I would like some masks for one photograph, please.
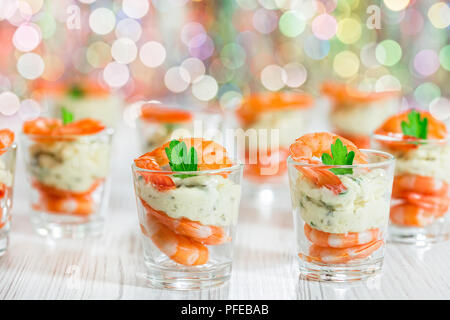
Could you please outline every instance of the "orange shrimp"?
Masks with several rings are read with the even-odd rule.
[[[147,172],[142,171],[138,173],[144,178],[146,182],[151,184],[158,190],[162,192],[177,188],[172,179],[168,176],[162,173],[161,174],[157,173]],[[156,171],[162,171],[159,164],[154,157],[150,155],[152,153],[147,153],[134,160],[136,166],[139,168]]]
[[[159,222],[178,234],[191,238],[196,241],[208,245],[216,245],[231,241],[230,237],[227,237],[222,227],[204,225],[198,222],[190,220],[186,218],[175,219],[170,217],[165,213],[154,209],[141,198],[141,201],[148,214],[154,217]]]
[[[7,186],[5,184],[1,183],[0,184],[0,199],[1,199],[5,196],[7,188]]]
[[[378,239],[379,233],[379,229],[371,229],[363,232],[355,233],[357,232],[341,233],[342,234],[324,232],[313,228],[305,223],[304,228],[305,234],[308,239],[313,243],[318,246],[324,247],[341,248],[347,248],[365,244],[372,242]]]
[[[267,92],[263,93],[258,93],[250,95],[246,98],[236,111],[236,115],[245,126],[249,125],[257,120],[259,114],[263,112],[273,111],[285,109],[304,109],[312,106],[313,102],[313,98],[309,95],[303,93],[289,92]]]
[[[408,121],[409,110],[396,114],[388,118],[374,133],[377,134],[397,137],[404,138],[409,138],[403,136],[401,125],[402,121]],[[430,112],[424,111],[419,111],[421,118],[426,118],[428,121],[428,130],[427,139],[443,139],[447,136],[447,131],[445,123],[433,117]],[[415,147],[418,145],[410,145],[410,147]]]
[[[321,91],[323,94],[328,96],[333,99],[336,103],[333,105],[336,107],[348,105],[348,103],[352,103],[358,106],[364,106],[373,101],[378,101],[394,97],[399,95],[399,91],[381,92],[366,92],[358,90],[357,89],[346,84],[338,83],[329,81],[322,84]]]
[[[337,134],[349,140],[355,144],[358,148],[362,149],[366,149],[370,148],[370,136],[364,135],[344,133],[342,132],[337,132]]]
[[[395,198],[401,195],[406,192],[414,192],[421,193],[427,195],[444,195],[448,193],[449,187],[447,183],[442,180],[431,177],[411,174],[405,174],[401,175],[394,176],[393,191],[393,197]]]
[[[198,154],[198,171],[226,168],[232,166],[232,161],[227,156],[227,152],[225,148],[219,144],[213,141],[202,139],[204,138],[183,138],[177,140],[184,142],[189,150],[193,146]],[[161,167],[167,165],[169,161],[165,152],[165,148],[169,147],[170,143],[169,141],[162,146],[148,153],[148,155],[153,157]]]
[[[104,179],[100,179],[96,180],[88,190],[83,192],[77,192],[59,189],[51,186],[46,185],[34,179],[32,182],[32,186],[40,192],[50,196],[59,197],[74,197],[88,195],[92,194],[99,186],[103,183]]]
[[[437,196],[418,194],[420,193],[409,192],[411,193],[407,193],[402,197],[410,203],[422,208],[426,210],[430,213],[436,215],[441,215],[447,212],[449,208],[450,204],[450,199],[446,196]]]
[[[4,153],[9,146],[11,146],[14,141],[14,132],[8,129],[3,129],[1,130],[0,131],[0,155]]]
[[[68,214],[80,216],[87,216],[94,212],[95,208],[95,204],[91,196],[87,195],[75,197],[74,196],[62,197],[58,197],[44,194],[40,194],[39,204],[33,204],[33,209],[40,210],[52,213],[59,214]]]
[[[391,207],[390,212],[390,219],[392,223],[402,226],[417,227],[422,227],[426,226],[430,224],[435,220],[435,216],[425,209],[417,205],[405,202],[405,203],[398,204]]]
[[[141,116],[143,120],[149,121],[161,123],[161,122],[166,123],[178,123],[187,122],[191,121],[193,117],[191,113],[188,111],[181,109],[170,108],[162,105],[154,104],[144,104],[141,108]]]
[[[312,245],[309,250],[309,256],[304,257],[309,261],[316,261],[321,262],[327,264],[339,264],[346,263],[350,261],[362,259],[368,257],[383,245],[383,240],[376,240],[369,243],[352,247],[346,248],[337,248],[323,247],[316,245]],[[304,256],[303,254],[298,254],[302,259]]]
[[[293,160],[296,161],[317,164],[321,163],[312,159],[313,157],[320,158],[324,152],[331,154],[331,145],[334,144],[337,139],[340,139],[348,151],[355,151],[354,163],[367,163],[366,156],[350,141],[335,134],[324,132],[307,134],[297,139],[290,147],[290,153]],[[337,175],[334,174],[325,168],[310,168],[306,166],[297,166],[298,169],[311,181],[318,187],[325,187],[337,194],[338,194],[346,189]]]
[[[209,256],[209,251],[206,246],[181,235],[177,234],[162,224],[157,221],[151,215],[147,215],[146,224],[145,226],[140,223],[141,230],[144,235],[151,239],[155,246],[172,260],[182,265],[191,266],[202,265],[208,262]]]
[[[265,155],[261,155],[258,151],[257,156],[256,163],[248,163],[250,158],[247,150],[245,156],[247,164],[245,165],[244,174],[246,177],[263,182],[272,177],[277,176],[282,176],[287,170],[287,165],[286,161],[289,155],[289,151],[285,148],[280,147],[278,150],[267,150]],[[265,175],[263,171],[271,171],[273,166],[276,166],[275,173],[269,175]],[[278,156],[278,162],[272,163],[274,155]]]

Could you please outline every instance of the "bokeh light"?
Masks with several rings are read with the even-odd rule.
[[[356,20],[352,18],[346,18],[341,20],[338,24],[337,34],[336,35],[338,39],[342,42],[346,44],[350,44],[354,43],[360,39],[362,31],[361,27],[361,23]]]
[[[18,112],[19,117],[24,121],[32,120],[40,116],[41,110],[39,103],[32,99],[26,99],[21,102],[20,105]]]
[[[431,22],[434,27],[439,29],[443,29],[449,26],[450,24],[450,8],[448,4],[444,2],[437,2],[430,7],[428,11],[428,16]]]
[[[425,82],[418,86],[414,91],[414,97],[415,99],[420,105],[427,106],[435,99],[440,97],[441,96],[441,92],[439,87],[433,83],[429,82]]]
[[[237,69],[241,67],[245,62],[246,56],[246,52],[239,44],[231,43],[224,46],[220,54],[222,62],[224,66],[230,69]]]
[[[208,75],[204,75],[199,78],[193,82],[192,87],[192,94],[198,99],[203,101],[207,101],[213,99],[216,95],[218,91],[218,85],[215,79],[212,77]]]
[[[292,10],[290,11],[284,12],[279,21],[279,26],[281,33],[288,37],[296,37],[304,31],[305,27],[305,20],[301,13],[297,11]]]
[[[440,62],[442,67],[447,70],[450,71],[450,45],[446,45],[440,50],[439,57]]]
[[[285,77],[284,81],[285,85],[292,88],[296,88],[301,86],[306,81],[307,77],[307,71],[305,67],[301,64],[293,62],[288,64],[283,67],[285,73]]]
[[[376,92],[395,91],[401,91],[402,88],[399,80],[395,76],[391,75],[388,74],[381,77],[376,81],[375,86],[375,90]]]
[[[89,20],[89,25],[92,31],[100,35],[105,35],[109,33],[113,30],[115,26],[116,20],[115,14],[110,10],[106,8],[98,8],[93,11],[90,15]]]
[[[197,79],[205,74],[205,66],[201,60],[193,57],[187,59],[182,62],[181,67],[185,69],[189,74],[189,78],[190,82],[195,82]]]
[[[418,52],[414,59],[414,67],[418,74],[425,77],[429,76],[433,74],[438,70],[439,66],[439,58],[436,52],[430,49],[425,49]]]
[[[117,38],[121,38],[123,37],[131,39],[136,42],[139,40],[142,34],[142,30],[141,26],[138,21],[128,18],[126,19],[120,20],[117,24],[115,32]]]
[[[25,24],[20,26],[16,30],[13,37],[13,43],[15,47],[19,50],[24,52],[28,52],[33,50],[40,44],[41,38],[39,27],[37,25]]]
[[[117,88],[124,86],[128,81],[130,76],[129,70],[127,66],[127,65],[116,62],[110,62],[105,68],[103,72],[103,78],[104,80],[110,87]]]
[[[166,56],[166,51],[163,45],[158,42],[154,41],[149,41],[140,47],[139,57],[143,64],[151,68],[155,68],[159,66],[164,63]]]
[[[135,43],[131,39],[127,38],[120,38],[115,40],[111,48],[111,55],[118,63],[128,64],[134,61],[137,55],[137,47]]]
[[[354,53],[350,51],[342,51],[336,55],[333,61],[333,70],[341,77],[346,78],[354,76],[359,70],[360,62],[358,56]]]
[[[133,18],[137,19],[141,18],[146,15],[149,9],[149,1],[135,0],[123,0],[122,4],[122,8],[125,14],[130,17]]]
[[[167,88],[171,91],[175,93],[179,93],[184,91],[188,88],[190,81],[190,77],[189,73],[185,68],[181,67],[173,67],[169,69],[168,69],[164,77],[164,82]]]
[[[330,48],[330,44],[328,40],[323,40],[319,39],[313,35],[309,35],[304,42],[304,50],[307,56],[308,56],[312,59],[316,60],[320,60],[324,58],[329,54]]]
[[[395,11],[400,11],[405,9],[408,5],[410,0],[384,0],[384,3],[390,10]]]
[[[9,91],[5,91],[5,92],[0,93],[0,113],[7,116],[15,114],[19,109],[20,107],[20,101],[16,94],[13,94],[15,93]]]
[[[284,69],[277,65],[268,65],[262,70],[260,78],[261,79],[261,83],[263,84],[265,88],[271,91],[277,91],[283,88],[285,83],[286,83],[287,78],[286,73]]]
[[[86,58],[90,65],[95,68],[104,68],[112,59],[111,52],[111,48],[106,42],[98,41],[91,44],[88,48],[86,52]]]
[[[326,40],[330,39],[336,35],[338,25],[336,19],[332,16],[328,14],[323,14],[319,15],[315,18],[314,19],[312,23],[312,31],[315,36],[320,39],[325,40]]]
[[[430,104],[430,113],[435,117],[440,120],[446,120],[450,118],[450,100],[446,98],[442,97],[441,97],[434,99]]]
[[[253,25],[255,29],[259,32],[263,34],[268,34],[274,31],[277,27],[278,18],[275,12],[273,11],[262,8],[255,11],[255,12],[253,16]]]
[[[42,75],[44,71],[45,65],[44,61],[43,61],[42,57],[35,53],[28,53],[21,55],[17,62],[17,69],[20,74],[25,78],[31,80],[36,79]]]
[[[386,66],[392,66],[398,63],[401,58],[402,54],[402,50],[399,44],[393,40],[389,39],[381,42],[377,45],[375,53],[376,58],[378,62]]]

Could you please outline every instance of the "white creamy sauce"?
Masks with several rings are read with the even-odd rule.
[[[340,106],[333,110],[331,116],[331,120],[334,126],[340,131],[351,134],[369,135],[381,125],[385,120],[399,109],[399,101],[397,97],[392,99],[387,99],[380,101],[375,101],[368,104],[362,105]]]
[[[260,114],[258,120],[251,124],[247,129],[251,128],[256,130],[261,129],[269,130],[274,129],[279,129],[279,147],[289,147],[294,142],[296,138],[302,135],[305,131],[307,118],[305,115],[306,110],[292,109],[284,109],[284,110],[264,112]],[[267,143],[270,143],[270,131],[267,135],[269,139]],[[262,140],[260,136],[258,140]]]
[[[85,118],[92,118],[97,119],[109,127],[115,127],[119,119],[120,110],[123,103],[119,97],[115,95],[110,95],[102,97],[89,97],[73,98],[69,96],[64,97],[56,102],[57,111],[60,112],[60,108],[63,107],[74,114],[74,120],[79,120]]]
[[[165,192],[161,192],[156,189],[150,184],[145,183],[144,179],[140,178],[137,187],[139,196],[155,210],[162,211],[172,218],[177,219],[182,217],[199,222],[204,225],[227,226],[237,223],[239,208],[241,190],[241,186],[219,175],[201,175],[182,179],[180,178],[173,178],[177,188]]]
[[[392,181],[387,175],[385,170],[381,169],[375,169],[368,172],[360,170],[352,174],[338,175],[347,190],[337,196],[331,191],[325,187],[319,188],[306,179],[299,172],[299,176],[294,187],[295,193],[293,197],[293,205],[299,208],[300,214],[304,221],[314,228],[325,232],[332,233],[360,232],[374,228],[384,227],[387,223],[389,215],[390,194]]]
[[[393,153],[396,159],[395,173],[396,175],[407,174],[413,174],[433,177],[445,181],[450,184],[450,146],[446,145],[420,145],[418,148],[404,152],[396,152],[391,150],[387,151]]]
[[[0,183],[10,187],[12,186],[13,176],[11,172],[6,169],[6,166],[4,162],[0,158]]]
[[[69,141],[59,141],[51,143],[35,143],[30,146],[30,171],[33,177],[43,184],[63,190],[78,192],[88,191],[94,183],[99,179],[106,178],[109,168],[110,147],[108,142],[94,141],[88,137],[80,137],[75,140]]]

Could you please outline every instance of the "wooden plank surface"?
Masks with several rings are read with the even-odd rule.
[[[310,282],[299,280],[295,254],[294,236],[288,188],[281,189],[272,203],[262,203],[247,193],[243,196],[235,246],[233,271],[231,281],[225,286],[208,290],[183,292],[153,289],[148,287],[143,277],[142,251],[138,231],[137,215],[131,176],[130,162],[138,153],[136,134],[132,128],[123,127],[117,132],[113,161],[112,182],[108,218],[103,236],[95,239],[81,240],[61,240],[53,241],[39,237],[33,233],[28,214],[28,185],[24,175],[22,154],[19,152],[10,247],[6,255],[0,259],[0,299],[450,299],[450,242],[419,249],[411,246],[388,244],[383,273],[367,281],[343,284]]]

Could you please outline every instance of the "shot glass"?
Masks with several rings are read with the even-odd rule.
[[[162,145],[171,139],[186,136],[191,136],[192,134],[194,117],[192,113],[183,109],[178,109],[159,104],[150,103],[148,104],[144,104],[141,108],[141,114],[137,123],[141,145],[141,151],[144,153],[152,150]]]
[[[233,246],[238,218],[241,190],[242,165],[238,164],[222,169],[203,171],[178,172],[140,169],[134,163],[132,167],[139,220],[142,238],[145,265],[147,270],[146,278],[153,287],[176,289],[199,289],[221,285],[231,277]],[[165,190],[152,184],[151,180],[174,182],[174,187],[169,190]]]
[[[325,82],[322,86],[322,93],[328,97],[331,101],[331,106],[330,119],[335,133],[353,142],[360,148],[370,148],[371,138],[372,132],[387,118],[398,110],[400,106],[400,97],[399,92],[365,92],[341,83]]]
[[[13,203],[13,188],[15,172],[15,166],[17,145],[14,143],[7,148],[0,151],[0,209],[1,207],[0,216],[0,256],[4,255],[7,249],[9,241],[9,235],[11,215],[11,211]]]
[[[387,153],[379,151],[359,149],[368,157],[368,164],[342,165],[334,165],[312,164],[296,162],[289,156],[288,163],[288,169],[290,181],[290,188],[301,278],[310,280],[343,282],[363,279],[381,270],[383,262],[387,228],[389,219],[389,206],[393,180],[394,166],[394,157]],[[337,175],[345,187],[344,190],[333,191],[325,187],[318,187],[313,181],[314,177],[320,177],[324,170],[330,170],[334,173],[340,171]]]
[[[113,129],[105,129],[98,133],[90,135],[56,136],[41,136],[22,133],[22,147],[31,190],[31,222],[36,232],[40,235],[55,238],[79,238],[98,235],[102,232],[109,190],[109,169],[111,145]]]
[[[378,149],[386,151],[394,155],[396,159],[396,164],[390,214],[389,240],[394,242],[421,245],[448,240],[450,232],[450,217],[449,213],[450,201],[449,187],[450,181],[450,155],[449,136],[441,140],[422,140],[418,139],[410,140],[400,139],[393,136],[388,136],[380,134],[373,135],[374,144]]]

